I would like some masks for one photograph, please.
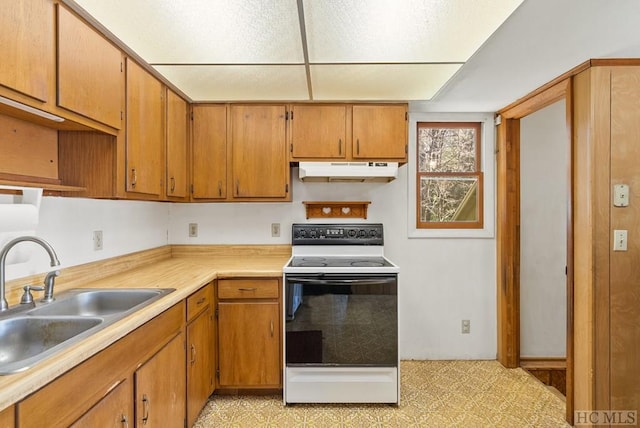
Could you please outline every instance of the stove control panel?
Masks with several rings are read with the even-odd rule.
[[[292,245],[383,245],[383,225],[379,223],[373,223],[369,224],[292,224]]]

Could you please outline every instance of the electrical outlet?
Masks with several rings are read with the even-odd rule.
[[[189,223],[189,237],[197,237],[198,235],[198,224],[196,223]]]
[[[103,232],[100,230],[93,232],[93,247],[94,251],[98,251],[103,249]]]
[[[464,334],[470,334],[470,320],[462,320],[462,324],[461,333]]]
[[[271,226],[271,236],[274,237],[279,237],[280,235],[280,223],[272,223]]]

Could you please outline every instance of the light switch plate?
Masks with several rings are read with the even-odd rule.
[[[625,184],[615,184],[614,187],[614,200],[613,202],[615,207],[625,207],[629,205],[629,186]]]
[[[626,230],[614,230],[614,236],[613,251],[627,251],[627,241],[628,231]]]

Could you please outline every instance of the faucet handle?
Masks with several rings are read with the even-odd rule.
[[[24,292],[21,298],[20,304],[34,304],[33,295],[31,294],[31,290],[38,291],[44,291],[45,287],[39,286],[28,285],[23,287]]]
[[[44,280],[44,294],[42,302],[50,302],[54,300],[53,294],[54,288],[55,278],[60,275],[60,270],[56,270],[49,272],[46,276]]]

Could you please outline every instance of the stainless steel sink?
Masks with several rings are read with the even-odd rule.
[[[108,326],[154,302],[175,289],[140,289],[75,289],[62,293],[51,303],[40,303],[34,308],[27,307],[0,319],[0,376],[23,371],[59,351],[75,344]]]
[[[76,289],[62,295],[53,302],[30,311],[31,314],[40,316],[49,315],[97,316],[106,316],[130,311],[143,303],[148,304],[167,294],[167,289]]]
[[[92,317],[55,317],[49,318],[24,316],[0,320],[0,373],[4,374],[18,372],[30,367],[33,363],[40,360],[56,351],[57,347],[75,337],[103,323],[103,319]]]

